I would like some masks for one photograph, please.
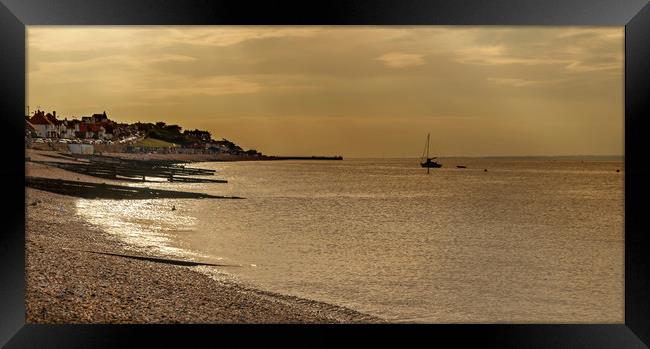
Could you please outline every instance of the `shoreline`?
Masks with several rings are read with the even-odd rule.
[[[313,160],[330,161],[343,160],[343,157],[339,155],[335,156],[288,156],[266,155],[257,156],[243,155],[236,155],[228,153],[133,153],[120,151],[120,147],[116,147],[101,145],[96,145],[95,150],[96,154],[121,158],[126,159],[153,160],[175,160],[188,163],[197,162],[220,162],[243,161],[269,161],[292,160]],[[68,152],[67,144],[55,144],[51,146],[47,145],[37,144],[26,149],[32,152]]]
[[[107,254],[89,253],[89,251],[117,254],[133,254],[134,250],[126,243],[84,220],[76,212],[76,198],[30,188],[25,188],[26,236],[26,323],[35,324],[76,323],[295,323],[377,323],[385,320],[346,308],[321,302],[258,289],[233,281],[215,279],[191,266],[174,265]],[[117,184],[121,182],[87,176],[39,164],[26,163],[26,175]],[[138,255],[153,257],[167,257],[153,255],[139,250]],[[219,275],[221,266],[209,266]],[[40,156],[32,152],[31,156]]]
[[[124,159],[149,160],[175,160],[179,162],[193,163],[194,162],[225,162],[248,161],[272,161],[295,160],[308,160],[331,161],[339,161],[344,159],[340,156],[271,156],[265,155],[256,157],[243,155],[221,154],[200,154],[165,153],[159,154],[133,153],[125,153],[101,152],[100,155],[116,157]]]

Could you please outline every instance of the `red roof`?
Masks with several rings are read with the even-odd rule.
[[[101,125],[93,124],[85,124],[81,123],[80,125],[79,123],[79,131],[84,132],[89,132],[87,131],[94,132],[99,132],[101,127]]]
[[[53,125],[53,123],[42,113],[37,113],[28,121],[32,124],[35,125]]]
[[[49,113],[45,116],[52,124],[57,125],[59,125],[63,122],[61,121],[56,119],[56,117]]]

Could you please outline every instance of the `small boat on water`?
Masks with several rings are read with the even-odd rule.
[[[463,165],[458,165],[455,167],[463,169],[467,167]]]
[[[439,168],[443,165],[435,161],[436,157],[429,157],[430,139],[430,134],[428,134],[426,143],[425,148],[421,161],[421,167],[426,168],[427,168],[427,173],[429,173],[429,169],[432,168]],[[424,156],[426,151],[426,157]]]

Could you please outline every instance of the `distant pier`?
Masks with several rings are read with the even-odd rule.
[[[265,156],[264,159],[269,160],[343,160],[343,156]]]

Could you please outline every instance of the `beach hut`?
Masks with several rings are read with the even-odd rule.
[[[86,154],[90,155],[94,154],[94,146],[91,144],[68,144],[68,148],[71,153],[74,154]]]

